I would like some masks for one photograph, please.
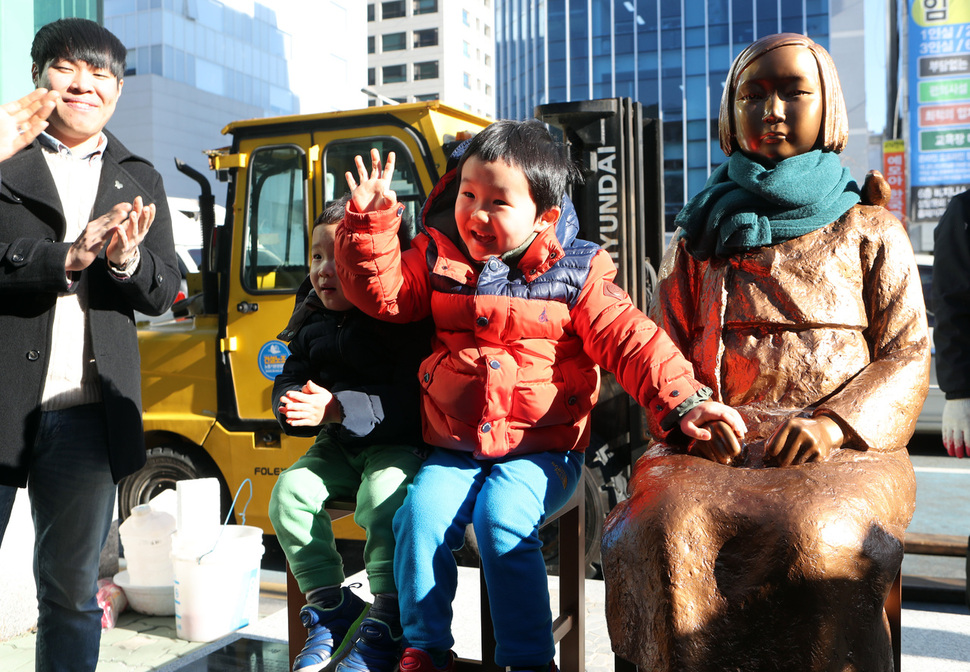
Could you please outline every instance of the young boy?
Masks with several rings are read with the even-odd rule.
[[[425,440],[437,447],[420,470],[395,521],[395,562],[406,648],[400,663],[401,672],[428,672],[454,669],[450,623],[458,573],[450,550],[461,546],[465,524],[473,523],[489,593],[496,640],[495,663],[517,670],[555,670],[548,587],[537,529],[544,519],[567,501],[582,478],[583,452],[589,441],[589,415],[598,394],[599,365],[614,372],[622,386],[663,423],[664,432],[678,427],[688,437],[709,441],[711,432],[698,426],[722,420],[740,437],[745,430],[735,410],[708,400],[711,392],[692,378],[692,368],[661,330],[633,306],[627,294],[612,282],[616,270],[607,253],[594,244],[576,239],[576,215],[563,193],[577,171],[540,122],[499,121],[472,138],[457,167],[438,182],[423,210],[423,228],[410,251],[401,252],[395,235],[402,208],[387,188],[394,168],[391,154],[382,173],[379,154],[373,150],[370,176],[357,156],[360,185],[347,173],[353,195],[337,237],[338,270],[348,296],[365,311],[391,321],[405,322],[432,315],[437,329],[433,353],[419,368]]]
[[[430,330],[423,325],[391,325],[364,315],[346,298],[335,273],[334,233],[349,197],[330,203],[313,224],[310,274],[298,292],[293,316],[279,338],[290,342],[292,352],[274,383],[274,410],[286,434],[318,437],[307,453],[281,474],[270,499],[270,517],[290,567],[308,602],[300,616],[309,633],[306,645],[294,662],[294,672],[315,672],[337,661],[337,670],[395,670],[402,647],[401,630],[393,571],[393,517],[427,451],[420,437],[416,370],[430,342]],[[375,602],[370,608],[347,587],[341,587],[344,577],[341,558],[336,549],[330,518],[324,510],[329,499],[356,499],[355,520],[365,531],[364,563]]]

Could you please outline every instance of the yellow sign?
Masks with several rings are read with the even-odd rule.
[[[970,23],[970,4],[961,0],[913,0],[911,7],[911,15],[915,23],[922,27],[942,26],[955,24]]]

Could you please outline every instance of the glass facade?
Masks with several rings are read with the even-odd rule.
[[[668,229],[685,202],[702,188],[711,170],[725,160],[718,141],[717,122],[722,87],[733,58],[750,42],[769,33],[793,32],[806,34],[828,49],[829,45],[829,0],[669,0],[496,0],[496,39],[497,91],[497,117],[523,119],[532,117],[538,104],[628,96],[642,103],[645,117],[662,118],[664,135],[664,183]]]
[[[97,0],[33,0],[34,30],[32,35],[36,33],[40,28],[49,23],[65,17],[72,17],[89,19],[96,22],[101,23],[103,18],[101,12],[101,2]]]
[[[187,84],[204,91],[262,108],[275,115],[291,114],[299,110],[298,101],[289,89],[288,36],[277,28],[275,14],[256,2],[254,16],[230,8],[215,0],[104,0],[104,24],[129,48],[126,75],[152,74]]]

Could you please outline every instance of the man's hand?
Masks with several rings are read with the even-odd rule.
[[[132,205],[127,203],[118,203],[108,213],[90,222],[70,247],[65,262],[65,271],[82,271],[90,265],[109,241],[122,222],[127,218],[132,210]]]
[[[371,172],[369,177],[362,158],[359,154],[355,159],[359,180],[359,184],[355,180],[351,172],[347,171],[345,175],[348,185],[351,190],[353,203],[358,212],[367,212],[384,210],[396,202],[396,194],[390,187],[393,175],[395,163],[395,152],[390,152],[387,157],[387,161],[382,172],[379,152],[375,147],[371,152]]]
[[[833,451],[841,447],[844,441],[843,431],[835,421],[828,417],[821,416],[816,418],[792,418],[782,423],[768,439],[765,449],[765,458],[782,467],[810,462],[825,461]]]
[[[0,161],[8,158],[33,141],[49,125],[46,120],[54,109],[59,95],[56,91],[38,88],[23,98],[0,106]]]
[[[942,440],[949,456],[959,458],[970,457],[970,399],[949,399],[945,401],[942,417]]]
[[[279,411],[291,426],[304,426],[315,427],[329,423],[338,423],[342,421],[342,412],[339,403],[328,390],[316,384],[312,381],[308,381],[303,387],[301,391],[289,391],[281,397]]]
[[[142,197],[138,196],[134,200],[128,218],[120,223],[115,229],[114,234],[107,246],[106,255],[109,261],[118,267],[124,267],[144,239],[155,217],[156,209],[154,203],[144,207]]]

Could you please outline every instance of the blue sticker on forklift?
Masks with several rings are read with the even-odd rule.
[[[266,343],[262,346],[258,354],[258,365],[261,373],[270,380],[274,380],[277,375],[282,372],[283,366],[290,353],[287,345],[283,341],[274,340]]]

